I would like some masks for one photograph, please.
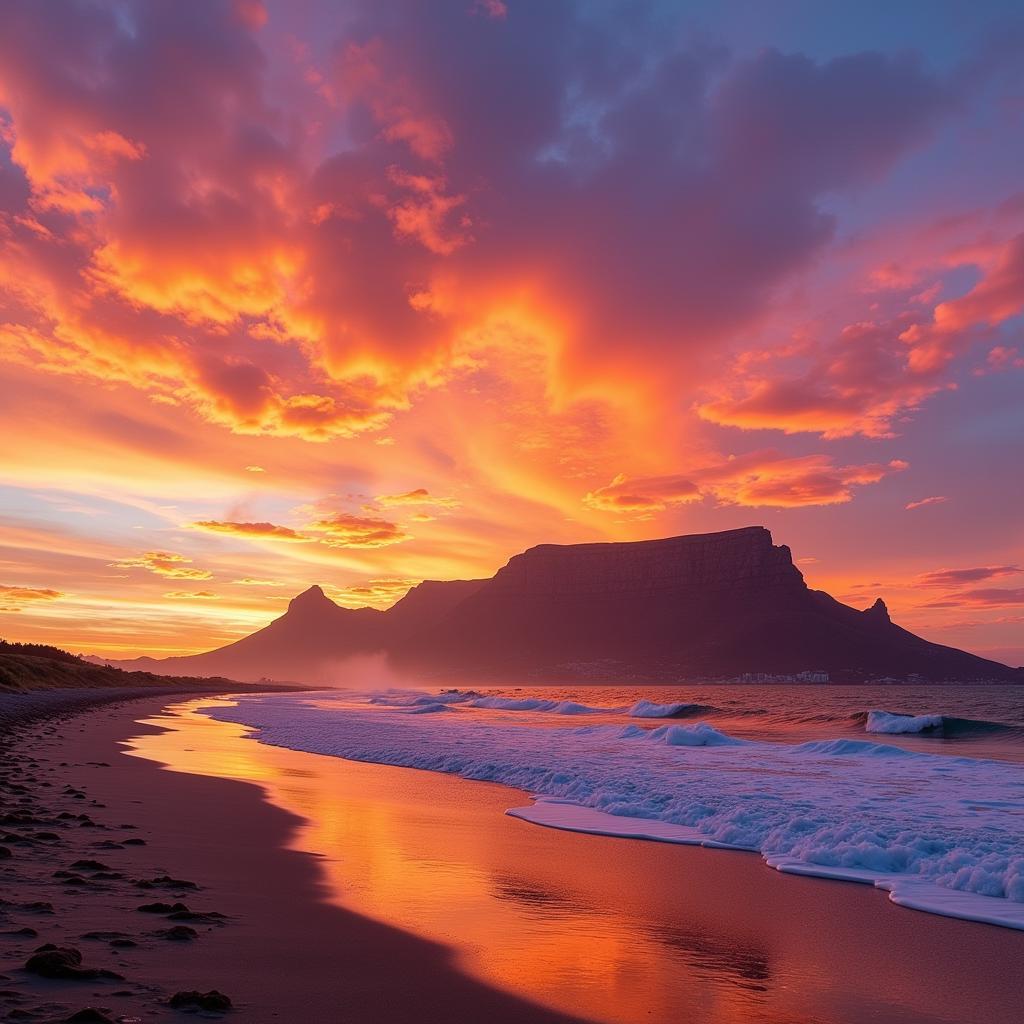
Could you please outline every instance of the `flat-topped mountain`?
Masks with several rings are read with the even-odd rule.
[[[731,678],[744,673],[792,674],[810,670],[827,671],[834,680],[919,676],[931,680],[1023,679],[1021,672],[956,649],[933,644],[893,624],[881,599],[864,612],[845,605],[823,592],[809,590],[787,547],[774,545],[767,528],[751,528],[641,542],[541,545],[515,556],[489,580],[421,583],[387,611],[340,608],[315,586],[295,598],[284,615],[250,636],[207,654],[141,662],[164,673],[218,673],[238,678],[344,682],[345,661],[355,655],[383,654],[397,670],[451,680],[595,681],[676,682],[687,679]]]

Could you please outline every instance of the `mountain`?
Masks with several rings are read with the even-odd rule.
[[[295,598],[284,615],[243,640],[202,655],[146,661],[144,667],[167,674],[226,674],[239,678],[338,682],[346,677],[346,661],[359,655],[381,655],[395,671],[453,681],[677,682],[686,679],[732,678],[745,673],[793,674],[817,670],[828,672],[834,681],[917,676],[930,680],[1024,680],[1024,673],[956,649],[930,643],[892,623],[882,599],[863,612],[807,587],[786,546],[775,546],[767,528],[751,528],[638,542],[537,546],[515,556],[489,580],[423,582],[387,611],[340,608],[315,586]]]

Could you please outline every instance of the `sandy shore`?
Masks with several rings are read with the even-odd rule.
[[[4,843],[12,855],[2,860],[0,1012],[25,1021],[63,1021],[91,1006],[115,1021],[188,1019],[167,1004],[176,992],[218,990],[232,998],[234,1017],[254,1022],[437,1021],[557,1022],[570,1019],[532,1006],[471,979],[454,968],[447,949],[325,903],[317,859],[285,848],[298,823],[292,816],[267,804],[260,789],[241,783],[161,771],[156,764],[122,755],[118,741],[146,730],[134,722],[157,712],[168,700],[160,696],[7,727],[0,769]],[[22,969],[32,952],[45,942],[80,950],[84,968],[115,972],[124,977],[72,980],[40,978]],[[139,905],[184,902],[191,914],[223,914],[212,919],[139,912]],[[176,940],[157,934],[178,927],[193,928],[195,937]],[[139,888],[137,880],[150,880],[151,888]]]
[[[179,990],[220,991],[232,998],[234,1019],[257,1022],[439,1022],[669,1021],[686,1014],[711,1024],[976,1024],[1015,1024],[1024,1001],[1024,934],[901,910],[867,887],[789,877],[769,870],[753,855],[582,836],[530,826],[501,813],[525,798],[508,788],[424,772],[348,762],[238,740],[237,727],[200,716],[179,732],[137,722],[158,716],[168,697],[149,698],[10,728],[0,765],[3,831],[33,842],[4,842],[13,856],[1,861],[0,1018],[62,1022],[88,1006],[105,1008],[93,1021],[185,1020],[167,1001]],[[85,967],[116,971],[120,979],[46,980],[24,972],[22,964],[43,942],[78,948]],[[123,753],[123,741],[138,736],[148,758],[163,751],[179,772]],[[142,904],[180,901],[189,907],[184,917],[139,912]],[[192,927],[196,937],[176,941],[156,933]],[[184,773],[200,766],[229,778]]]

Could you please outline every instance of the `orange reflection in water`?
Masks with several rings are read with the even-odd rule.
[[[180,704],[148,722],[168,731],[132,739],[129,752],[162,762],[173,770],[257,782],[272,802],[306,819],[292,838],[291,847],[321,855],[329,899],[349,909],[451,946],[464,970],[497,987],[587,1019],[614,1024],[688,1019],[720,1024],[747,1022],[961,1022],[968,1019],[1010,1024],[1024,994],[1024,982],[1007,979],[1024,948],[1024,935],[902,911],[863,887],[781,876],[752,856],[578,835],[531,826],[502,813],[526,800],[517,790],[427,772],[373,765],[271,747],[247,739],[247,727],[211,720],[196,709],[225,701],[202,699]]]

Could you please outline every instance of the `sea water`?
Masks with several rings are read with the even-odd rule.
[[[782,687],[697,686],[676,688],[456,689],[252,696],[207,711],[212,717],[252,727],[252,737],[262,743],[353,760],[440,772],[514,787],[531,795],[530,803],[506,809],[526,822],[573,831],[758,852],[769,866],[785,872],[871,883],[888,891],[893,902],[916,909],[1014,928],[1024,928],[1024,695],[1019,687]]]

